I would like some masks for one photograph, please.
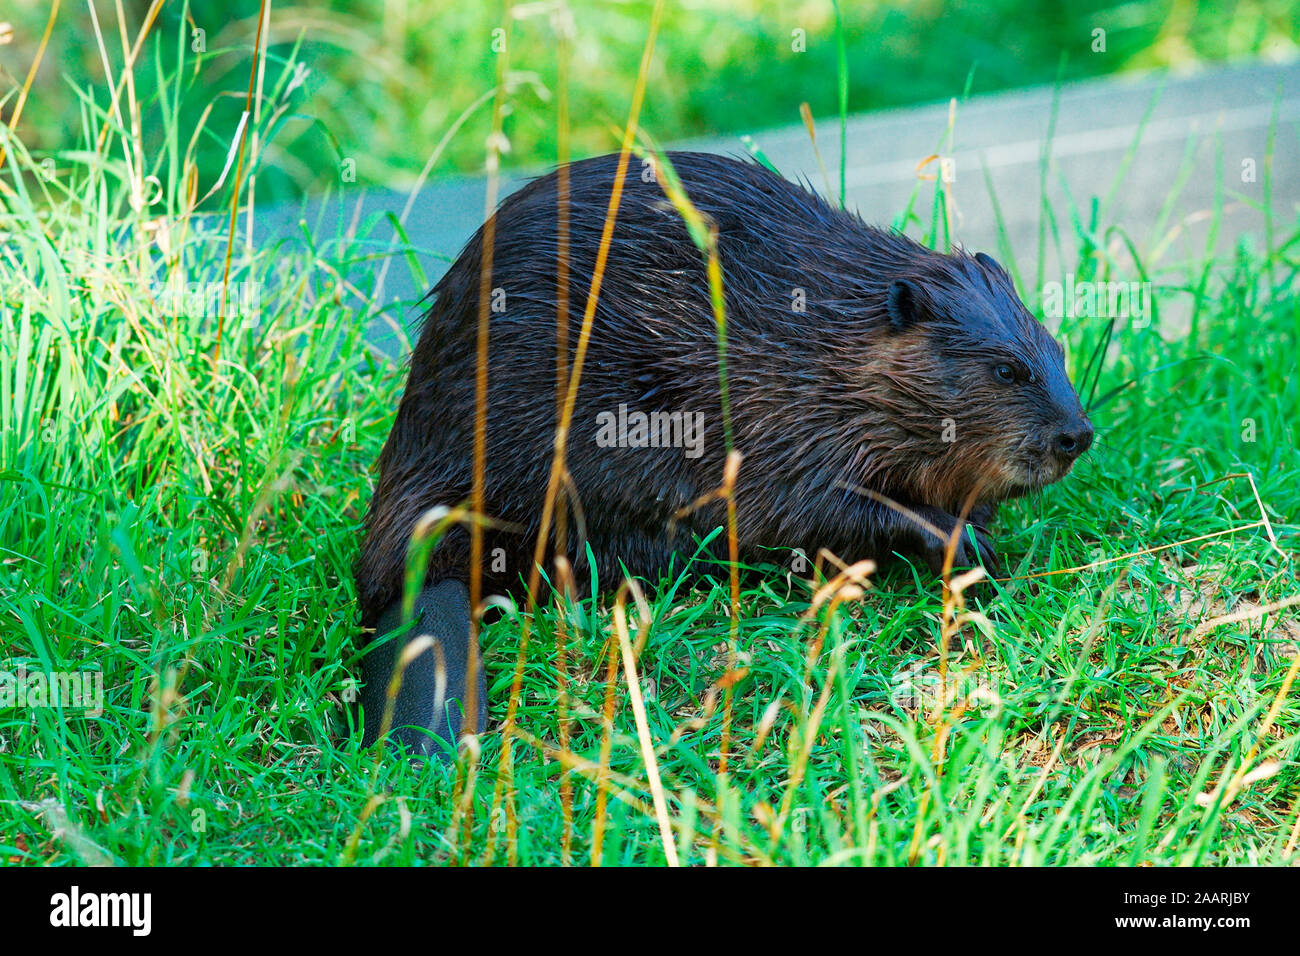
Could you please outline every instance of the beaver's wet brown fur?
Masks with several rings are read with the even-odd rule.
[[[895,233],[880,230],[755,164],[697,152],[668,154],[693,204],[717,224],[726,295],[727,361],[735,445],[745,455],[736,487],[741,558],[748,562],[771,561],[771,548],[828,549],[846,560],[913,553],[934,563],[941,544],[911,521],[853,488],[871,489],[903,504],[946,532],[973,491],[979,556],[963,541],[958,561],[994,558],[985,526],[998,502],[1060,479],[1091,442],[1092,430],[1064,370],[1062,349],[1022,305],[1006,272],[986,255],[939,254]],[[568,460],[602,586],[614,586],[626,570],[653,580],[725,519],[721,506],[700,509],[668,533],[672,514],[721,484],[725,456],[715,328],[703,258],[658,184],[631,160],[568,441]],[[510,590],[527,577],[551,462],[556,415],[557,177],[552,172],[507,199],[496,214],[490,338],[486,511],[521,530],[487,534],[487,587]],[[382,454],[357,574],[364,624],[370,626],[399,597],[409,534],[427,509],[466,503],[471,493],[475,350],[482,235],[480,230],[435,288],[394,426]],[[576,344],[618,157],[604,156],[570,166],[570,349]],[[703,449],[600,446],[596,435],[622,405],[629,412],[702,413]],[[456,529],[432,554],[428,579],[467,578],[468,533]],[[581,583],[589,570],[575,534],[570,554]]]

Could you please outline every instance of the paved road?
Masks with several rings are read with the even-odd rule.
[[[1117,178],[1119,182],[1102,222],[1123,224],[1146,258],[1158,252],[1159,266],[1202,254],[1221,161],[1226,209],[1218,241],[1222,249],[1248,230],[1262,237],[1265,158],[1270,127],[1274,128],[1272,207],[1284,225],[1295,222],[1300,196],[1300,62],[1222,68],[1183,76],[1164,75],[1084,81],[1061,88],[1046,193],[1057,217],[1063,255],[1058,257],[1050,231],[1042,263],[1047,281],[1075,265],[1078,246],[1067,214],[1071,198],[1086,219],[1093,196],[1104,202]],[[999,254],[994,208],[985,180],[985,169],[1002,213],[1013,254],[1026,283],[1035,283],[1040,221],[1040,160],[1051,122],[1051,87],[971,98],[958,108],[951,146],[942,148],[950,107],[943,103],[853,117],[848,124],[847,199],[869,222],[888,223],[905,205],[917,182],[917,162],[938,151],[952,158],[955,238],[968,247]],[[459,179],[428,184],[417,198],[406,226],[431,281],[439,275],[483,219],[485,187],[483,179]],[[823,191],[825,182],[804,128],[797,126],[753,134],[774,165],[791,178],[804,176]],[[400,213],[410,194],[397,191],[374,191],[312,207],[309,218],[327,232],[348,227],[360,207],[360,222],[385,211]],[[413,304],[421,295],[400,259],[389,269],[384,298]],[[836,119],[818,125],[817,137],[833,183],[838,183],[839,131]],[[737,138],[712,138],[677,145],[736,155],[744,151]],[[387,323],[377,321],[370,332],[376,347],[393,354],[400,347]],[[270,214],[272,232],[297,218],[297,210],[281,209]],[[925,182],[918,207],[928,222],[933,184]],[[502,182],[502,197],[527,180],[520,176]],[[391,237],[392,228],[381,224],[374,236]],[[409,323],[417,313],[412,305],[401,310]],[[1242,181],[1252,162],[1255,181]]]

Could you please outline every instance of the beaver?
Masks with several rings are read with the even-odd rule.
[[[986,253],[935,252],[897,232],[882,230],[755,162],[696,152],[666,154],[692,204],[715,225],[725,293],[726,366],[734,447],[744,453],[735,484],[741,562],[772,562],[772,549],[828,550],[845,560],[919,557],[936,569],[965,506],[973,529],[957,538],[957,563],[995,565],[996,553],[988,528],[998,504],[1062,478],[1092,441],[1093,429],[1063,366],[1064,350],[1023,305],[1007,272]],[[632,160],[627,171],[567,443],[567,460],[582,512],[563,548],[577,578],[613,587],[628,573],[651,582],[697,553],[697,543],[726,520],[722,502],[680,514],[721,484],[726,456],[718,344],[704,257],[648,165]],[[408,541],[420,517],[434,507],[464,504],[471,496],[478,310],[484,233],[481,227],[432,291],[395,421],[381,455],[356,573],[362,625],[379,635],[363,658],[365,743],[374,742],[398,643],[382,636],[398,629]],[[552,171],[507,198],[495,212],[488,370],[485,509],[498,523],[485,531],[484,592],[518,589],[531,569],[557,426],[557,173]],[[445,750],[458,733],[469,638],[469,533],[456,526],[433,549],[416,610],[421,630],[441,643],[446,691],[436,694],[434,653],[428,650],[408,666],[396,704],[395,737],[420,754]],[[618,159],[610,154],[569,165],[568,367],[572,366]],[[480,667],[479,728],[487,717]],[[881,499],[901,504],[944,537]]]

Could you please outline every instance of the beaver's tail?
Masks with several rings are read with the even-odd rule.
[[[470,641],[469,595],[463,582],[450,579],[426,586],[415,601],[412,626],[406,629],[400,600],[389,607],[378,620],[375,635],[362,660],[364,683],[361,700],[364,723],[363,745],[371,746],[380,736],[394,670],[408,644],[427,634],[434,643],[406,664],[394,702],[389,736],[417,756],[453,759],[462,723],[468,680]],[[480,656],[477,671],[476,729],[483,730],[487,717],[485,680]]]

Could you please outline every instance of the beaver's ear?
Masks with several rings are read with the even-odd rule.
[[[895,330],[902,330],[920,321],[921,313],[918,288],[908,279],[896,279],[890,283],[887,292],[887,311],[891,327]]]

